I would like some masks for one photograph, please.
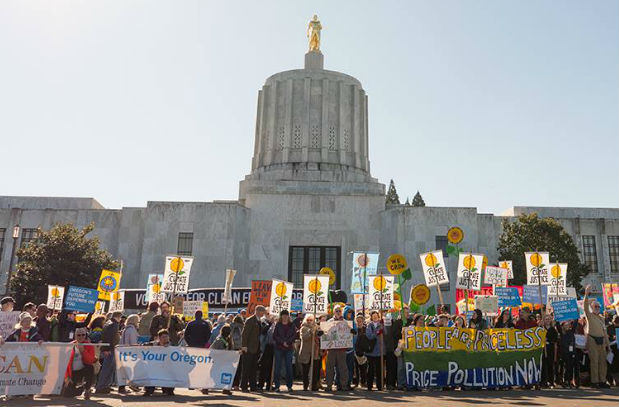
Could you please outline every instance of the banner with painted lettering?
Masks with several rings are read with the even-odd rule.
[[[165,269],[161,292],[188,293],[189,279],[191,268],[193,261],[193,257],[185,256],[166,256]]]
[[[123,289],[119,291],[111,294],[111,298],[110,299],[108,312],[123,311],[124,309],[124,301],[125,293]]]
[[[352,348],[353,344],[352,321],[347,321],[343,320],[339,321],[330,320],[325,322],[320,322],[320,328],[324,333],[320,338],[320,349],[345,349]]]
[[[475,295],[475,308],[480,310],[485,316],[496,316],[498,313],[498,297],[495,295]]]
[[[369,277],[369,306],[370,310],[389,310],[394,308],[394,286],[395,276],[385,276],[381,274],[381,275]]]
[[[549,273],[548,296],[556,296],[558,297],[567,296],[567,290],[566,279],[568,264],[564,263],[555,263],[549,265],[550,273]]]
[[[508,269],[504,268],[491,266],[486,266],[484,274],[484,284],[493,285],[500,287],[505,287],[507,284],[508,276],[507,278]]]
[[[425,281],[427,286],[430,287],[449,283],[448,275],[443,257],[442,250],[431,252],[420,254],[420,258],[423,270]]]
[[[270,313],[274,315],[278,315],[282,310],[286,310],[291,311],[291,300],[293,289],[293,283],[286,282],[281,280],[273,279],[271,286],[270,302],[269,307]]]
[[[355,311],[355,315],[361,313],[363,314],[365,309],[365,315],[369,315],[368,310],[369,312],[369,295],[359,294],[353,294],[353,304]]]
[[[369,285],[369,276],[376,275],[378,266],[379,254],[377,253],[354,252],[353,255],[352,276],[351,283],[351,294],[362,294],[367,292]]]
[[[481,290],[481,272],[484,256],[480,254],[460,253],[458,263],[456,288],[472,290]]]
[[[406,348],[403,353],[408,388],[440,388],[446,386],[484,387],[489,388],[528,385],[538,383],[541,378],[541,358],[547,330],[541,327],[537,327],[525,330],[509,329],[493,329],[479,330],[464,328],[408,327],[404,332]]]
[[[161,290],[164,274],[149,274],[147,282],[146,291],[146,305],[152,302],[156,302],[160,303],[165,301],[166,297],[165,293],[161,292]],[[138,308],[137,306],[133,308]]]
[[[47,305],[48,309],[53,310],[62,310],[63,301],[64,297],[64,290],[65,290],[63,286],[53,285],[48,285],[48,294]]]
[[[272,280],[254,280],[251,284],[251,288],[249,300],[247,310],[248,315],[253,314],[256,306],[260,305],[266,308],[270,307],[270,298],[272,286]]]
[[[501,260],[499,263],[499,267],[502,268],[504,268],[508,270],[507,275],[508,280],[514,278],[513,273],[513,262],[510,260]]]
[[[2,361],[0,371],[0,394],[7,395],[54,394],[60,394],[65,376],[65,372],[73,349],[73,345],[67,344],[45,344],[9,342],[0,347],[0,361]]]
[[[129,347],[117,347],[115,351],[117,384],[122,385],[214,389],[230,389],[234,378],[239,361],[240,353],[236,351],[231,351],[197,348],[170,346],[165,347],[161,346],[144,347],[139,345]]]
[[[549,285],[549,252],[525,252],[525,258],[527,274],[527,285]]]
[[[320,315],[327,314],[329,280],[329,276],[317,274],[318,275],[304,275],[303,309],[303,313],[314,313]]]

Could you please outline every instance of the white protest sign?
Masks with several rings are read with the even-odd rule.
[[[444,283],[449,283],[448,275],[443,257],[443,252],[441,250],[420,254],[420,258],[424,274],[425,282],[428,287],[438,286]]]
[[[504,268],[508,270],[507,277],[508,279],[512,279],[514,278],[513,273],[513,262],[510,260],[502,260],[500,261],[499,262],[499,266],[500,268]]]
[[[47,305],[48,309],[53,310],[62,310],[64,295],[64,287],[55,285],[48,285],[48,294]]]
[[[110,294],[110,299],[108,312],[111,312],[120,311],[120,312],[124,311],[124,306],[125,292],[124,290],[120,290],[118,291]]]
[[[363,314],[365,308],[365,314],[368,314],[369,308],[369,296],[368,294],[362,295],[364,294],[353,294],[354,302],[355,315],[359,314]],[[365,298],[365,305],[364,302],[364,296]]]
[[[0,311],[0,336],[6,338],[15,331],[15,325],[18,324],[20,311],[16,311],[4,312]]]
[[[222,304],[227,304],[232,302],[232,286],[234,278],[236,274],[236,270],[231,269],[227,269],[226,272],[226,278],[225,282],[223,295],[221,300]]]
[[[525,252],[525,260],[527,272],[527,285],[549,285],[549,252]]]
[[[193,261],[193,257],[177,256],[166,256],[165,269],[161,292],[183,293],[187,293],[189,284],[189,279],[191,268]]]
[[[2,375],[0,382],[0,394],[9,395],[54,394],[60,394],[70,356],[74,346],[70,344],[47,344],[8,342],[0,347],[0,358],[3,362]],[[13,401],[9,404],[17,402]]]
[[[550,270],[549,277],[548,295],[557,296],[568,296],[566,281],[567,271],[568,265],[565,263],[554,263],[549,265]]]
[[[389,310],[394,308],[394,276],[377,275],[377,276],[369,276],[369,306],[370,310]]]
[[[148,277],[146,289],[147,303],[155,302],[160,303],[165,301],[166,297],[165,293],[161,292],[164,275],[162,274],[149,274]]]
[[[490,295],[475,295],[475,308],[480,310],[484,315],[491,316],[496,316],[498,313],[498,296]]]
[[[320,349],[345,349],[352,348],[353,344],[353,334],[351,333],[352,325],[352,321],[347,321],[343,320],[339,321],[330,320],[325,322],[320,322],[320,328],[324,333],[320,338]]]
[[[293,283],[275,279],[273,278],[271,288],[271,293],[269,310],[272,315],[277,315],[283,310],[291,311],[291,301],[293,290]]]
[[[240,353],[235,351],[173,346],[154,346],[150,347],[140,346],[131,346],[115,348],[117,385],[154,386],[185,388],[216,389],[230,389],[238,366]]]
[[[483,262],[483,255],[479,254],[465,253],[460,253],[458,263],[456,288],[471,290],[481,290],[481,269]]]
[[[504,268],[497,267],[491,266],[487,266],[485,269],[484,280],[484,284],[495,285],[501,287],[506,287],[508,278],[507,277],[508,269]]]
[[[104,301],[97,301],[95,304],[94,314],[100,315],[105,313],[106,302]]]
[[[304,275],[303,309],[303,313],[315,313],[319,315],[327,314],[329,281],[329,275],[322,275],[319,274],[315,275]]]

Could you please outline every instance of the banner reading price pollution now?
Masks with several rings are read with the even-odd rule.
[[[509,329],[489,329],[483,330],[451,328],[438,328],[432,327],[420,328],[410,327],[403,334],[408,348],[403,352],[408,388],[425,388],[451,386],[476,387],[492,388],[496,387],[519,386],[538,383],[541,377],[541,358],[547,330],[541,327],[537,327],[525,330]]]

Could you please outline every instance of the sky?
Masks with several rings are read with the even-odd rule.
[[[583,1],[522,0],[516,1],[198,1],[39,1],[3,0],[0,9],[0,195],[93,197],[107,208],[145,206],[147,201],[205,201],[238,199],[238,182],[250,172],[258,90],[272,73],[302,67],[307,41],[305,32],[308,20],[317,13],[323,26],[321,49],[325,57],[325,68],[358,77],[369,97],[369,134],[371,172],[382,184],[394,180],[402,202],[419,190],[428,206],[477,207],[480,212],[499,214],[513,206],[619,207],[619,57],[618,2],[613,0]]]

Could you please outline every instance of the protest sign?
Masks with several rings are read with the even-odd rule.
[[[193,261],[193,257],[168,255],[166,259],[164,275],[161,292],[183,293],[187,293],[189,284],[189,279],[191,268]]]
[[[426,285],[422,284],[418,284],[411,288],[410,297],[410,301],[414,304],[418,306],[424,305],[429,301],[431,294],[429,289]]]
[[[579,319],[579,312],[577,302],[575,299],[568,299],[570,300],[558,301],[552,303],[552,307],[554,311],[555,320],[560,322],[570,320]]]
[[[101,273],[97,288],[99,292],[98,299],[103,300],[109,300],[111,293],[118,291],[120,285],[121,273],[119,272],[103,269]]]
[[[619,302],[619,283],[602,283],[602,288],[604,307],[608,307],[615,303]]]
[[[124,290],[120,290],[111,294],[111,298],[109,304],[108,312],[123,311],[124,309],[124,298],[125,294]]]
[[[270,297],[272,285],[272,280],[254,280],[251,284],[251,289],[249,302],[247,308],[248,314],[253,314],[257,305],[261,305],[268,309],[270,303]]]
[[[6,338],[15,331],[15,326],[19,321],[20,311],[12,311],[6,312],[0,311],[0,335],[2,338]]]
[[[224,293],[222,298],[222,302],[225,304],[231,303],[232,299],[232,286],[234,278],[236,274],[236,270],[231,269],[227,269],[226,272],[226,278],[224,288]]]
[[[403,255],[399,254],[393,254],[388,257],[386,264],[389,273],[393,275],[399,275],[403,273],[408,267],[407,260]]]
[[[160,303],[166,300],[166,294],[161,291],[164,274],[149,274],[147,282],[146,291],[146,305],[152,302],[156,302]],[[137,306],[134,308],[138,308]]]
[[[496,287],[494,291],[496,296],[498,297],[498,307],[516,307],[521,305],[521,299],[517,288],[513,287]]]
[[[54,394],[60,394],[63,385],[66,369],[74,347],[70,344],[46,344],[7,342],[0,349],[0,358],[3,367],[0,371],[0,394],[9,395]]]
[[[352,325],[352,321],[347,321],[343,320],[337,321],[329,320],[331,321],[321,322],[320,328],[324,333],[320,338],[320,349],[345,349],[352,348],[353,344],[353,334],[351,333]]]
[[[422,388],[451,386],[482,387],[489,388],[528,385],[538,383],[541,378],[541,358],[546,339],[546,331],[541,326],[525,330],[507,329],[493,329],[479,330],[463,328],[409,327],[404,330],[405,349],[403,353],[408,388]]]
[[[359,294],[353,294],[354,302],[355,315],[359,314],[359,313],[363,314],[365,309],[365,314],[368,314],[369,308],[369,295]],[[364,301],[365,299],[365,303],[364,305]]]
[[[296,299],[293,295],[291,303],[291,311],[294,312],[303,312],[303,300],[302,296],[297,298]]]
[[[496,316],[498,312],[498,297],[494,295],[475,295],[475,308],[480,310],[484,316]]]
[[[105,313],[106,302],[102,301],[97,301],[95,304],[94,314],[101,315]]]
[[[335,273],[332,268],[328,267],[323,267],[319,270],[319,274],[329,275],[329,285],[330,287],[336,284],[336,277]]]
[[[186,321],[190,321],[195,319],[195,312],[199,310],[202,311],[203,317],[205,320],[208,316],[208,303],[201,301],[184,301],[182,311]]]
[[[374,253],[354,252],[353,255],[352,274],[351,285],[351,293],[354,294],[358,293],[359,294],[367,293],[369,285],[369,276],[376,275],[377,271],[379,257],[379,253]]]
[[[274,315],[278,315],[282,310],[286,310],[290,311],[291,305],[291,298],[293,290],[293,284],[282,280],[272,279],[269,309],[270,313]],[[327,274],[327,281],[329,277]]]
[[[394,308],[394,276],[390,276],[379,275],[369,277],[369,306],[370,310],[389,310]]]
[[[429,287],[440,285],[444,283],[449,283],[448,275],[443,257],[443,252],[441,250],[420,254],[420,258],[426,284]]]
[[[549,265],[550,273],[549,273],[548,296],[567,296],[567,290],[566,281],[567,269],[568,265],[564,263],[555,263]]]
[[[166,347],[160,346],[145,347],[141,346],[129,346],[115,348],[117,385],[124,385],[211,389],[230,389],[238,366],[240,353],[236,351],[232,351],[185,347],[171,346]]]
[[[535,286],[531,285],[523,285],[523,294],[522,301],[523,303],[540,304],[547,304],[547,286],[541,286],[542,293],[542,297],[540,300],[539,293],[539,288],[536,284]]]
[[[457,272],[457,279],[456,288],[471,290],[479,290],[481,287],[481,267],[483,263],[483,255],[479,254],[464,253],[460,253],[459,256]]]
[[[508,280],[514,278],[513,273],[513,262],[510,260],[503,260],[499,261],[499,266],[500,268],[504,268],[508,270],[507,275]]]
[[[525,259],[527,274],[527,285],[549,285],[549,252],[525,252]]]
[[[327,314],[329,278],[329,276],[317,274],[318,275],[304,275],[303,311],[305,313],[315,313],[319,315]]]
[[[53,310],[62,310],[63,301],[64,297],[64,287],[56,285],[48,285],[48,294],[47,305],[48,309]]]
[[[79,312],[89,313],[94,311],[99,294],[98,290],[74,286],[69,286],[66,296],[64,305],[64,309]]]
[[[488,266],[485,268],[484,279],[484,283],[489,285],[493,285],[501,287],[505,287],[507,284],[508,276],[507,278],[508,269],[504,268],[496,267],[492,266]]]

